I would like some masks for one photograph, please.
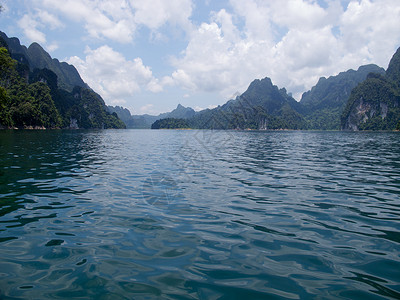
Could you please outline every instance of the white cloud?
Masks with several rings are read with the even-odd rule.
[[[342,40],[343,44],[343,52],[349,54],[351,58],[357,57],[359,62],[368,61],[373,61],[381,65],[386,68],[388,60],[394,53],[393,49],[399,48],[400,40],[400,6],[398,0],[383,0],[377,1],[363,0],[361,1],[352,1],[340,19],[340,26],[343,36]]]
[[[57,17],[50,13],[41,9],[37,9],[36,17],[40,20],[42,24],[48,26],[52,29],[54,30],[55,29],[64,27],[64,26],[60,20]]]
[[[147,104],[139,108],[139,114],[144,114],[155,115],[157,114],[154,108],[154,105],[152,104]]]
[[[120,53],[106,45],[93,50],[87,47],[85,60],[78,57],[71,57],[67,62],[74,65],[78,70],[84,81],[88,83],[90,87],[97,91],[104,98],[106,102],[114,104],[119,103],[125,103],[131,97],[143,89],[153,92],[158,92],[162,91],[162,86],[156,78],[154,77],[150,68],[144,65],[140,58],[136,58],[132,60],[128,60]]]
[[[54,0],[38,0],[43,6],[52,11],[75,22],[83,22],[86,30],[90,37],[98,39],[106,38],[115,41],[122,43],[127,43],[132,41],[133,35],[137,25],[133,22],[133,15],[130,10],[126,0],[115,1],[107,0],[102,1],[98,0],[93,1],[77,0],[66,0],[62,1]]]
[[[204,23],[193,33],[190,41],[185,51],[183,58],[174,60],[173,64],[178,68],[171,76],[179,85],[191,90],[198,90],[210,92],[220,91],[231,94],[231,89],[236,85],[240,85],[242,77],[248,77],[240,72],[246,62],[242,59],[247,56],[249,44],[240,40],[235,31],[231,29],[231,23],[226,22],[221,26],[214,22],[208,24]],[[233,42],[229,39],[237,40],[238,42]],[[224,32],[229,32],[225,37]],[[229,27],[226,31],[224,26]]]
[[[128,43],[132,42],[136,32],[139,27],[144,25],[154,31],[156,31],[166,24],[174,25],[187,31],[192,27],[189,18],[192,12],[192,7],[191,0],[172,0],[168,1],[158,0],[153,1],[141,0],[95,0],[91,1],[81,0],[35,0],[40,4],[53,12],[69,19],[75,22],[83,23],[88,34],[91,38],[100,39],[107,39],[121,43]]]
[[[235,14],[243,18],[245,22],[245,33],[249,39],[268,41],[272,39],[272,34],[270,19],[272,15],[271,10],[268,4],[274,2],[282,3],[280,1],[273,1],[251,0],[246,1],[238,0],[231,0],[230,2],[234,9]]]
[[[50,52],[52,52],[58,49],[59,47],[57,43],[53,43],[49,45],[45,48]]]
[[[232,17],[225,11],[221,11],[215,15],[215,20],[209,23],[203,23],[192,35],[183,57],[172,60],[177,69],[172,75],[172,77],[178,85],[194,91],[219,92],[225,97],[232,95],[233,91],[242,90],[256,77],[264,75],[267,70],[265,67],[266,58],[273,52],[267,46],[267,41],[248,38],[242,38],[238,29],[232,24]]]
[[[19,26],[23,31],[25,36],[32,41],[35,41],[42,44],[46,43],[46,37],[44,33],[37,28],[37,27],[41,25],[33,18],[29,15],[27,15],[27,14],[23,16],[19,22]]]
[[[186,30],[191,28],[189,19],[192,13],[192,2],[189,0],[171,0],[167,1],[163,0],[155,0],[151,1],[145,0],[130,0],[130,5],[135,9],[134,18],[137,24],[144,25],[153,30],[160,28],[162,26],[168,22],[174,25],[182,26]]]
[[[57,49],[58,47],[57,43],[54,42],[47,46],[47,40],[46,35],[43,31],[47,28],[55,29],[64,27],[63,25],[58,19],[58,18],[44,10],[37,9],[35,13],[31,14],[25,14],[19,21],[19,26],[23,31],[25,36],[32,42],[37,42],[41,44],[49,51],[51,52]]]
[[[299,99],[301,93],[315,85],[319,77],[332,75],[350,68],[356,68],[362,64],[375,63],[385,67],[400,43],[400,6],[398,0],[352,0],[347,7],[342,7],[341,2],[337,0],[329,1],[327,7],[321,7],[317,1],[305,0],[291,0],[273,1],[251,0],[247,1],[231,0],[233,11],[222,10],[212,13],[210,21],[202,24],[193,32],[186,48],[180,57],[176,57],[172,62],[176,69],[171,76],[176,84],[193,91],[219,92],[222,96],[227,97],[237,90],[243,91],[253,79],[269,76],[279,87],[285,87]]]
[[[290,28],[295,28],[298,30],[312,30],[320,26],[325,26],[328,19],[328,11],[319,6],[317,2],[308,1],[300,0],[288,0],[282,1],[277,1],[271,2],[271,8],[272,18],[273,22],[285,27]]]
[[[196,111],[202,111],[202,110],[206,109],[206,108],[198,106],[195,106],[193,109]],[[209,105],[208,104],[207,109],[213,109],[219,106],[217,105]]]

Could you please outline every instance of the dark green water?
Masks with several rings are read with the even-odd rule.
[[[400,299],[400,133],[182,131],[110,130],[102,131],[0,131],[0,299],[288,299]]]

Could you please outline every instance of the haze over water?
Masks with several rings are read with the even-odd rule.
[[[280,132],[169,130],[54,131],[0,131],[0,299],[47,299],[70,298],[121,299],[311,299],[391,299],[400,298],[400,133],[309,132],[293,131]]]

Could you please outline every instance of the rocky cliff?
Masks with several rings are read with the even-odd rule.
[[[342,130],[350,130],[354,131],[361,130],[394,130],[400,123],[400,47],[391,60],[385,75],[373,73],[369,74],[366,80],[353,89],[347,104],[341,118],[341,124]]]

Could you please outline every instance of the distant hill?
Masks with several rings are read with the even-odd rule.
[[[59,87],[63,89],[71,92],[75,86],[78,86],[86,88],[88,87],[84,81],[83,81],[75,67],[64,62],[60,62],[56,59],[52,59],[50,55],[37,43],[33,43],[28,47],[21,45],[19,39],[14,37],[10,38],[3,32],[0,31],[0,37],[4,39],[8,46],[11,57],[21,63],[28,65],[32,72],[35,68],[42,69],[46,68],[54,72],[58,78]]]
[[[180,104],[178,104],[177,108],[170,112],[165,114],[162,114],[158,117],[167,118],[184,119],[188,119],[194,116],[196,112],[191,108],[189,107],[185,107]]]
[[[8,38],[4,33],[0,33],[0,128],[121,128],[125,128],[124,124],[115,113],[109,113],[102,98],[85,84],[74,67],[51,58],[49,54],[39,45],[35,43],[28,48],[22,46],[17,38]]]
[[[128,109],[122,107],[116,106],[108,106],[108,110],[111,112],[115,112],[124,123],[126,124],[127,128],[136,129],[150,129],[153,123],[159,120],[168,118],[181,119],[188,119],[194,116],[196,113],[193,109],[189,107],[185,107],[180,104],[178,104],[177,108],[176,108],[170,112],[159,114],[161,115],[155,116],[146,114],[144,115],[132,115]]]
[[[392,130],[396,129],[400,130],[400,47],[394,55],[391,60],[385,75],[373,73],[369,74],[366,80],[361,83],[356,87],[352,91],[349,99],[342,115],[341,124],[343,130]]]
[[[118,115],[119,119],[123,121],[126,124],[131,120],[132,116],[129,110],[120,106],[107,106],[107,110],[111,113],[115,113]]]
[[[359,67],[357,71],[351,70],[339,73],[338,75],[327,78],[323,77],[319,79],[318,83],[310,91],[303,93],[300,103],[302,107],[302,112],[308,124],[308,129],[331,130],[339,130],[341,124],[340,117],[346,105],[351,92],[358,84],[364,81],[369,73],[385,74],[385,70],[375,65],[372,64]]]

